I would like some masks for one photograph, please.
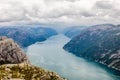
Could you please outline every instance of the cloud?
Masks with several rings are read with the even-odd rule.
[[[116,0],[100,0],[102,1],[97,1],[94,6],[93,8],[96,13],[97,17],[100,17],[104,19],[109,19],[110,22],[114,21],[112,22],[116,21],[119,22],[120,18],[120,13],[119,15],[120,10],[120,6],[118,5],[120,5],[120,1]]]
[[[95,5],[97,7],[95,8],[106,9],[111,9],[114,5],[113,6],[113,1],[107,0],[102,1],[102,0],[101,1],[97,1]]]
[[[79,0],[44,0],[47,1],[53,2],[56,1],[70,1],[70,2],[81,1]]]
[[[105,23],[115,23],[113,24],[119,23],[120,19],[120,14],[119,16],[120,8],[120,1],[118,0],[33,0],[0,0],[0,16],[1,14],[0,21],[0,25],[2,25],[9,24],[7,25],[14,24],[29,24],[33,23],[40,24],[38,23],[45,24],[54,24],[75,25],[87,25]]]

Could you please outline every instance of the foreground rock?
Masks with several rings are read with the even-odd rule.
[[[44,69],[31,65],[26,55],[20,48],[12,39],[5,37],[0,37],[0,80],[66,80],[64,79],[59,77],[56,73],[48,71]]]
[[[74,54],[80,57],[81,56],[87,59],[92,60],[101,64],[103,64],[109,67],[118,71],[120,71],[120,26],[116,26],[111,24],[107,25],[109,24],[106,24],[102,25],[97,25],[90,28],[84,32],[79,35],[75,37],[63,47],[66,50],[73,53]]]
[[[34,65],[27,64],[21,63],[23,64],[8,64],[0,66],[0,80],[66,80],[62,78],[55,73],[53,72],[51,72],[41,68],[33,66]]]
[[[12,39],[5,37],[0,37],[0,64],[13,64],[20,63],[24,62],[29,63],[29,61],[25,53],[20,49],[19,45],[16,44]]]

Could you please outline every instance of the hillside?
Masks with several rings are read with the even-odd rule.
[[[22,80],[66,80],[62,78],[55,73],[53,72],[47,71],[49,70],[42,69],[42,68],[31,65],[29,64],[23,63],[21,64],[9,64],[1,65],[0,68],[0,80],[4,79],[4,80],[8,79],[11,80],[15,79],[13,80],[19,80],[17,79]]]
[[[72,38],[83,32],[83,30],[84,30],[89,27],[85,26],[75,26],[73,27],[69,27],[64,29],[63,32],[64,35],[70,38]]]
[[[75,37],[63,47],[66,50],[73,53],[74,54],[80,57],[81,56],[87,59],[92,60],[101,64],[103,64],[107,66],[116,70],[120,71],[120,27],[118,26],[112,25],[108,24],[110,25],[104,24],[106,25],[99,25],[93,26],[81,34]]]
[[[30,45],[36,43],[34,42],[39,42],[44,41],[48,38],[52,36],[57,34],[57,33],[54,29],[41,27],[28,27],[30,26],[22,27],[18,27],[12,26],[14,27],[0,27],[0,36],[6,36],[13,39],[22,47],[26,47]]]

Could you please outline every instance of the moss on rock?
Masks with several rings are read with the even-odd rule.
[[[30,64],[24,63],[21,64],[9,64],[1,65],[0,68],[0,80],[8,79],[11,80],[17,79],[18,80],[18,79],[21,80],[66,80],[62,78],[55,73],[53,72],[48,71],[44,69],[34,66]]]

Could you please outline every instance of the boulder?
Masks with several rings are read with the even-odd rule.
[[[0,37],[0,64],[16,64],[24,62],[29,63],[29,61],[25,53],[20,49],[19,45],[16,44],[18,43],[16,43],[11,39],[4,36],[2,37]]]

